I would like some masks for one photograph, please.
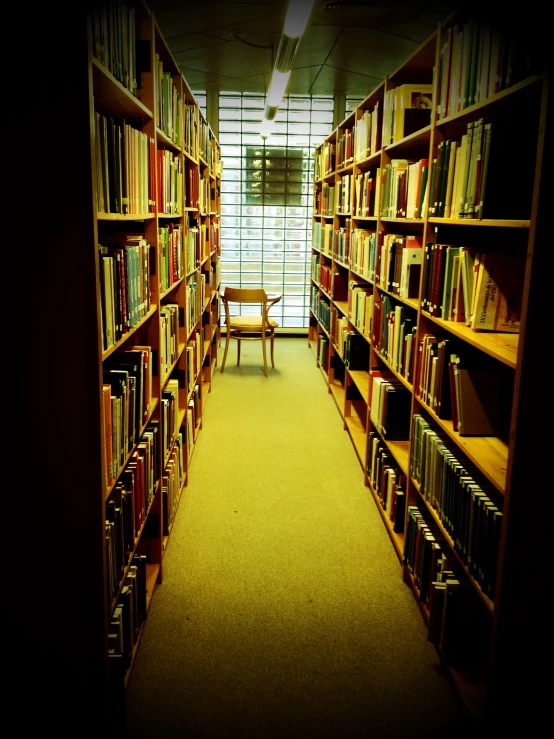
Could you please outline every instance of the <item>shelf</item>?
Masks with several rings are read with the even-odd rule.
[[[421,399],[417,397],[417,401],[433,419],[450,437],[465,454],[478,468],[498,491],[504,495],[505,490],[509,448],[507,442],[495,437],[471,436],[461,436],[454,430],[452,421],[439,418]]]
[[[138,334],[143,326],[158,312],[158,305],[152,305],[148,312],[126,333],[115,343],[106,350],[102,352],[102,361],[106,360],[110,355],[117,351],[130,341],[130,339]]]
[[[346,301],[340,301],[334,300],[333,303],[337,308],[344,316],[348,316],[348,302]]]
[[[367,399],[369,398],[369,374],[367,371],[359,370],[350,370],[347,366],[347,371],[350,376],[361,394],[362,398]]]
[[[339,382],[334,380],[332,381],[328,380],[329,389],[336,404],[341,418],[344,418],[344,413],[345,391],[344,386]]]
[[[401,565],[403,562],[404,540],[404,535],[394,531],[392,522],[383,507],[382,503],[370,482],[366,478],[366,483],[374,500],[390,538],[397,556]]]
[[[362,468],[365,470],[367,446],[367,435],[364,427],[357,416],[346,416],[345,419],[346,428],[350,436],[359,461]]]
[[[94,96],[94,104],[96,109],[106,115],[111,115],[119,119],[125,119],[129,122],[141,123],[152,119],[153,115],[151,111],[106,69],[96,58],[91,57],[92,65]]]
[[[511,333],[476,331],[458,322],[446,321],[433,317],[432,315],[422,311],[422,315],[439,326],[495,359],[508,366],[515,369],[517,365],[517,358],[519,338],[519,334]]]
[[[144,558],[137,561],[146,567],[146,600],[149,607],[157,587],[164,583],[163,561],[184,487],[187,483],[192,452],[202,425],[203,410],[209,393],[216,357],[210,356],[212,336],[216,336],[219,316],[209,314],[210,339],[197,343],[196,330],[206,331],[200,320],[214,296],[210,288],[211,274],[207,276],[209,299],[200,293],[201,248],[194,240],[180,239],[173,243],[169,226],[183,234],[187,227],[209,227],[218,220],[218,198],[211,193],[209,214],[200,214],[197,207],[187,207],[177,214],[162,193],[153,192],[158,152],[164,151],[164,160],[181,165],[183,189],[173,202],[184,202],[190,172],[206,163],[189,155],[201,148],[197,131],[182,147],[164,133],[171,129],[163,118],[157,126],[152,112],[141,101],[161,100],[161,76],[141,72],[141,100],[130,93],[95,59],[91,60],[88,79],[92,86],[86,97],[90,119],[83,124],[90,143],[88,155],[79,160],[79,168],[97,190],[92,202],[91,237],[103,245],[97,276],[80,275],[84,298],[91,305],[95,318],[86,329],[86,335],[101,334],[89,351],[86,372],[96,374],[93,356],[116,332],[112,325],[125,323],[124,309],[140,301],[151,307],[124,336],[97,357],[102,400],[95,420],[91,415],[89,427],[101,436],[103,485],[85,504],[91,509],[94,495],[101,497],[102,515],[95,517],[97,532],[87,531],[87,541],[101,543],[95,551],[105,554],[92,563],[88,576],[95,586],[103,580],[104,600],[125,618],[130,618],[127,594],[142,587],[143,578],[131,579],[135,565],[120,566],[121,553],[128,550]],[[140,3],[129,7],[137,18],[121,31],[136,30],[141,44],[141,58],[152,70],[160,61],[170,90],[168,106],[162,111],[177,119],[175,106],[187,104],[179,116],[189,133],[195,127],[186,125],[187,114],[198,118],[197,106],[149,10]],[[129,122],[145,156],[133,158],[127,150],[128,137],[121,135],[121,156],[130,167],[122,169],[122,190],[132,198],[134,181],[147,185],[136,200],[144,210],[159,195],[156,205],[164,211],[127,214],[97,212],[95,202],[105,203],[118,149],[103,140],[103,133],[112,123]],[[132,406],[133,428],[118,430],[119,405],[133,386],[140,402]],[[123,224],[138,232],[149,248],[149,261],[126,247]],[[120,644],[125,669],[124,682],[129,680],[146,615],[142,613],[130,655]],[[123,364],[123,351],[135,347],[148,347],[148,373],[141,372],[142,353],[133,356],[133,361]],[[95,641],[106,645],[111,626],[106,618],[96,623]],[[124,695],[120,687],[110,697],[117,714],[124,714]],[[148,398],[147,420],[137,428],[135,408],[143,410]],[[194,263],[195,269],[175,280],[175,271]],[[95,44],[102,49],[101,40],[93,37],[101,19],[89,26]],[[128,368],[133,384],[124,387],[125,376],[116,370]],[[177,243],[181,251],[174,265],[167,263]],[[197,319],[186,337],[187,318],[197,314]],[[140,455],[151,472],[142,480]],[[111,661],[106,650],[99,658],[104,661],[107,675]],[[219,146],[209,130],[208,142],[211,147]],[[133,289],[123,276],[136,275]],[[124,74],[127,60],[120,58],[119,66]],[[113,471],[112,458],[124,463]],[[108,684],[94,695],[110,693]],[[165,427],[166,423],[175,423],[180,432]],[[195,275],[197,294],[189,289]],[[103,419],[113,406],[113,416],[103,423]],[[94,672],[100,673],[100,660],[95,660]],[[118,49],[113,49],[114,62],[117,66]],[[168,316],[167,323],[160,320],[163,310]],[[190,350],[197,350],[203,357],[194,357]],[[120,444],[127,452],[121,461]],[[162,490],[165,475],[171,482]],[[103,611],[100,601],[95,609],[99,614]],[[126,539],[133,535],[132,550]],[[90,126],[93,119],[96,124],[91,135]],[[112,385],[108,394],[102,385]],[[217,267],[216,253],[210,257]],[[110,427],[111,436],[101,430]],[[85,225],[81,237],[86,241]]]
[[[157,141],[165,147],[170,149],[177,153],[181,153],[182,147],[180,146],[159,128],[156,126],[156,135]]]
[[[483,219],[465,219],[443,218],[436,218],[430,217],[428,220],[429,223],[437,226],[444,225],[465,226],[491,228],[491,227],[498,228],[529,229],[531,221],[527,220],[505,220]]]
[[[97,221],[144,221],[156,219],[156,213],[131,214],[109,213],[101,212],[97,212]]]

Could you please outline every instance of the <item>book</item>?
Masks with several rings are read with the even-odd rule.
[[[450,404],[453,430],[458,433],[459,423],[459,402],[456,390],[455,367],[459,360],[458,356],[456,354],[452,353],[449,358],[448,365],[449,386],[450,394]]]
[[[521,318],[521,305],[525,275],[525,257],[489,251],[485,253],[480,261],[475,292],[473,316],[469,326],[475,330],[496,331],[519,333]]]
[[[409,84],[399,85],[395,90],[393,137],[393,143],[430,124],[430,116],[432,105],[433,84]]]
[[[441,212],[442,200],[441,200],[445,166],[445,161],[447,149],[447,140],[441,140],[438,146],[437,155],[436,184],[434,192],[434,201],[432,211],[434,217],[441,217]]]
[[[437,316],[439,309],[442,296],[441,291],[442,291],[444,268],[444,259],[446,251],[446,245],[438,242],[435,246],[435,256],[433,262],[433,268],[432,281],[430,293],[430,302],[427,309],[432,315]]]
[[[466,325],[470,325],[470,319],[472,311],[473,301],[473,286],[474,278],[475,260],[478,256],[474,249],[467,247],[461,247],[460,251],[462,276],[463,304],[464,318]]]
[[[451,141],[452,140],[446,139],[443,143],[443,160],[441,165],[440,163],[440,172],[438,188],[438,200],[435,217],[444,217],[447,186],[449,175]]]
[[[417,298],[419,290],[419,283],[424,251],[420,239],[415,235],[407,235],[404,247],[401,252],[401,265],[399,287],[399,296],[405,298]]]
[[[433,409],[439,418],[444,419],[451,418],[450,390],[449,381],[449,359],[450,347],[452,340],[448,338],[439,339],[437,350],[437,376],[434,391],[434,398]]]
[[[462,269],[462,259],[460,254],[454,254],[453,259],[452,292],[451,299],[451,314],[449,320],[456,322],[461,322],[465,320],[463,300]]]
[[[470,121],[467,125],[467,130],[465,144],[465,148],[462,142],[463,156],[461,163],[459,197],[458,208],[458,213],[457,217],[461,219],[465,217],[469,181],[470,177],[471,162],[473,143],[474,122]]]
[[[490,631],[490,618],[475,592],[459,579],[450,577],[445,579],[446,590],[441,633],[439,648],[444,658],[451,667],[462,669],[471,665],[473,669],[482,669],[486,657]]]
[[[483,132],[484,120],[481,118],[474,122],[467,185],[464,206],[464,218],[475,218],[475,210],[476,194],[479,188],[478,183],[481,167]]]
[[[483,127],[483,134],[482,149],[475,201],[475,218],[482,219],[484,206],[484,198],[487,181],[487,177],[490,154],[492,130],[492,122],[486,122]]]
[[[435,244],[434,242],[427,242],[424,247],[423,264],[423,283],[421,287],[421,309],[427,311],[428,311],[431,304],[430,297],[430,287],[432,283],[432,267]]]
[[[431,586],[428,608],[427,640],[438,645],[441,640],[442,625],[446,591],[446,583],[439,581],[432,581]]]
[[[382,425],[377,427],[382,431],[383,437],[389,440],[408,440],[409,436],[411,400],[411,393],[399,382],[386,382],[383,389],[381,413]]]
[[[438,314],[442,320],[450,320],[451,309],[452,289],[454,256],[459,255],[460,247],[450,245],[446,245],[444,274],[442,296]]]
[[[421,177],[421,182],[419,190],[419,197],[417,205],[417,218],[422,218],[427,207],[428,197],[429,164],[429,160],[425,158],[422,162]]]
[[[438,157],[434,157],[431,161],[430,168],[430,172],[428,178],[429,184],[427,208],[428,216],[433,218],[435,214],[435,206],[437,189],[438,179]]]
[[[467,143],[467,136],[465,133],[461,138],[460,142],[457,143],[455,154],[455,162],[452,186],[452,191],[450,203],[450,210],[449,217],[452,219],[459,219],[460,188],[462,178],[461,174],[462,166],[465,156],[465,147]]]
[[[451,209],[456,165],[459,142],[452,140],[450,141],[449,158],[447,170],[446,189],[444,199],[443,210],[440,217],[449,218],[451,214]]]
[[[456,402],[458,413],[458,433],[463,436],[475,435],[484,436],[502,436],[501,393],[498,373],[493,369],[474,367],[464,367],[461,362],[455,362],[454,367]]]
[[[111,385],[107,384],[103,384],[102,388],[103,394],[103,418],[104,440],[104,446],[106,458],[106,467],[107,473],[106,484],[107,488],[113,484],[115,477],[113,451],[113,432],[111,408]]]
[[[392,513],[393,527],[394,532],[399,533],[403,533],[405,524],[406,494],[405,489],[400,489],[397,484],[395,493],[394,504],[394,509]]]
[[[480,44],[479,53],[477,75],[477,82],[475,96],[475,103],[485,100],[488,92],[488,81],[490,70],[490,58],[492,35],[492,29],[490,23],[483,22],[481,26]]]
[[[446,31],[446,37],[441,47],[440,56],[440,63],[438,69],[439,78],[438,83],[437,115],[439,119],[444,118],[447,114],[448,109],[449,85],[451,70],[453,35],[453,28],[449,27]]]

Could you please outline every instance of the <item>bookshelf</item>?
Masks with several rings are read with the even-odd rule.
[[[377,506],[399,560],[401,577],[414,594],[427,630],[471,717],[500,727],[542,695],[539,651],[526,643],[537,624],[546,622],[533,558],[546,555],[546,528],[539,519],[547,504],[536,451],[545,444],[532,441],[540,368],[537,327],[544,318],[547,278],[545,164],[550,148],[547,131],[552,102],[548,94],[549,69],[540,43],[533,44],[529,23],[520,26],[468,7],[440,25],[403,64],[367,95],[315,151],[311,291],[308,343],[360,461],[365,483]],[[534,587],[533,604],[526,606],[531,582]]]
[[[37,96],[45,113],[40,179],[43,242],[32,281],[32,315],[37,337],[36,350],[47,360],[40,376],[35,432],[42,438],[36,457],[36,498],[32,518],[37,543],[47,535],[52,576],[40,584],[39,595],[45,605],[44,632],[33,648],[40,656],[36,669],[42,713],[63,731],[83,723],[99,732],[124,721],[124,696],[155,590],[164,581],[164,556],[186,484],[212,383],[220,337],[219,294],[220,268],[219,229],[221,166],[219,143],[168,48],[152,13],[142,0],[87,4],[68,15],[63,28],[52,14],[36,14],[36,50],[51,61],[57,79],[39,82]],[[201,181],[206,195],[205,208],[198,198]]]

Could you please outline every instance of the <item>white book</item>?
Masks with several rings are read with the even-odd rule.
[[[401,273],[399,291],[399,296],[403,298],[409,298],[410,270],[414,267],[422,264],[423,254],[423,249],[420,247],[411,247],[406,245],[402,251]]]

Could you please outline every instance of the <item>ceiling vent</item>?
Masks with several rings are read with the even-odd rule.
[[[382,3],[368,2],[361,0],[324,0],[320,5],[321,9],[329,12],[338,11],[356,11],[374,15],[381,15],[385,8]]]
[[[387,8],[385,3],[373,2],[367,2],[363,0],[320,0],[317,7],[318,11],[329,19],[334,21],[363,19],[368,20],[382,17],[386,12]]]

